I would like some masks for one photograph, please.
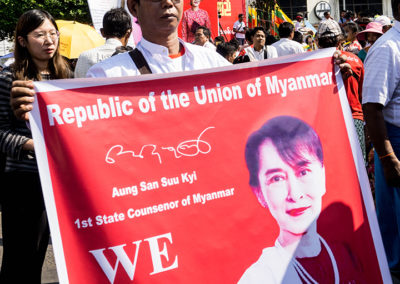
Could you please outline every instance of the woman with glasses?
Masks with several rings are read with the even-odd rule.
[[[0,283],[41,283],[41,271],[49,238],[49,232],[47,220],[34,151],[34,147],[31,133],[25,122],[17,119],[12,112],[10,105],[10,92],[13,80],[28,80],[35,81],[68,78],[72,74],[59,52],[59,33],[54,19],[48,12],[39,10],[31,10],[26,12],[19,18],[15,32],[14,55],[15,61],[9,68],[5,68],[0,74],[0,152],[6,156],[4,178],[1,182],[2,227],[4,252],[0,276]],[[25,105],[26,109],[31,109],[32,105]],[[27,264],[21,269],[22,262]]]

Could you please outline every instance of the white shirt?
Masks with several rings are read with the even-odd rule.
[[[151,70],[155,74],[186,71],[218,67],[232,65],[227,60],[217,53],[207,48],[191,44],[180,40],[180,43],[185,47],[185,54],[182,56],[172,60],[169,56],[168,49],[164,46],[158,45],[150,42],[143,38],[136,47],[141,51]],[[97,64],[90,68],[87,74],[87,77],[117,77],[141,75],[135,64],[128,53],[126,52],[105,60]]]
[[[74,73],[74,78],[85,78],[86,74],[90,67],[101,61],[102,61],[110,57],[115,51],[117,47],[122,46],[122,42],[115,38],[111,38],[107,39],[105,44],[101,46],[82,52],[79,57],[76,66]]]
[[[362,103],[378,103],[384,105],[383,112],[385,121],[400,127],[400,21],[395,21],[392,29],[391,29],[378,39],[369,50],[364,64],[365,72],[363,87],[363,96]]]
[[[278,54],[276,48],[272,46],[268,46],[263,48],[262,50],[258,51],[255,50],[254,47],[250,46],[246,48],[245,47],[245,51],[248,56],[249,56],[251,62],[252,61],[260,61],[266,59],[277,58],[278,56]],[[266,58],[264,58],[264,51],[266,47],[267,49],[267,53],[268,57]]]
[[[239,31],[244,31],[244,29],[246,26],[245,22],[244,21],[240,22],[239,21],[239,20],[235,22],[233,26],[233,29],[235,29]],[[245,38],[245,34],[240,33],[236,33],[236,38],[240,38],[243,39]]]
[[[209,41],[208,41],[202,46],[208,48],[214,51],[216,51],[216,46]]]
[[[295,31],[300,31],[298,30],[304,28],[304,26],[305,26],[303,22],[301,20],[300,22],[296,20],[295,25]]]
[[[279,57],[292,54],[296,54],[305,52],[303,46],[299,43],[293,40],[286,38],[282,38],[277,42],[271,45],[276,48]]]
[[[258,260],[249,267],[242,276],[238,283],[239,284],[257,284],[261,283],[274,284],[290,283],[291,284],[301,284],[302,282],[292,264],[292,257],[288,253],[284,252],[276,245],[275,246],[263,249],[262,253]]]

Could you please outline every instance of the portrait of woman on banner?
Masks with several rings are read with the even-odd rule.
[[[184,41],[191,43],[195,41],[195,35],[196,31],[199,26],[204,26],[211,30],[211,23],[210,18],[207,11],[200,8],[201,0],[190,0],[191,8],[187,9],[183,14],[182,25],[182,37]]]
[[[273,247],[264,248],[259,259],[248,268],[239,280],[239,284],[256,283],[288,283],[292,284],[313,283],[367,283],[363,278],[359,263],[347,245],[335,242],[330,243],[319,234],[317,228],[317,221],[322,209],[322,198],[326,192],[326,178],[322,144],[318,135],[311,126],[298,118],[287,116],[279,116],[269,120],[258,130],[251,134],[247,141],[245,152],[246,163],[250,174],[250,187],[261,205],[269,211],[279,227],[279,234]]]

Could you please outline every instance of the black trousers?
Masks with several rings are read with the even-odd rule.
[[[38,174],[30,173],[13,172],[3,174],[0,184],[0,199],[2,211],[3,259],[0,274],[0,284],[6,284],[10,283],[17,284],[23,284],[27,283],[32,284],[41,284],[41,273],[49,238],[49,231],[46,213]]]

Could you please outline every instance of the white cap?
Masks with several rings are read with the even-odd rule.
[[[386,16],[380,16],[376,18],[375,21],[376,22],[380,23],[382,26],[391,25],[391,20]]]

